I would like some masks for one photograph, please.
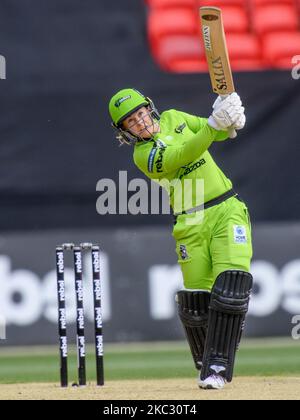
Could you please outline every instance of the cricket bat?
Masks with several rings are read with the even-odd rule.
[[[201,24],[205,50],[213,91],[217,94],[225,98],[228,95],[236,91],[235,90],[226,41],[221,9],[214,7],[201,7],[200,10]],[[233,128],[229,130],[229,138],[234,138],[238,135]]]

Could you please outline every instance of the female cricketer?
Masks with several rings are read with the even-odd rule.
[[[176,249],[184,280],[184,289],[179,291],[176,296],[178,311],[191,351],[196,368],[199,372],[198,383],[199,387],[205,389],[220,389],[232,380],[236,352],[240,342],[248,309],[253,280],[249,272],[252,253],[251,228],[247,206],[233,189],[232,183],[218,167],[208,150],[212,143],[226,140],[233,129],[240,130],[245,126],[246,118],[240,97],[235,92],[225,98],[218,97],[213,106],[212,114],[207,118],[202,118],[172,109],[160,114],[150,99],[134,89],[124,89],[112,97],[109,106],[110,115],[119,140],[134,147],[134,161],[138,168],[148,177],[164,185],[181,186],[180,194],[175,193],[176,188],[167,188],[175,218],[173,234],[176,241]],[[198,189],[190,194],[189,182],[202,181],[203,188],[201,194]],[[178,197],[191,195],[191,199],[178,206]],[[202,199],[199,205],[199,195]]]

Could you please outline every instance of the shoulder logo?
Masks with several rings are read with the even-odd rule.
[[[122,103],[129,99],[131,99],[131,95],[129,95],[124,97],[123,97],[119,99],[115,102],[115,107],[118,108],[120,107]]]
[[[242,225],[235,225],[233,226],[234,232],[234,242],[238,244],[243,244],[247,243],[247,236],[246,227]]]

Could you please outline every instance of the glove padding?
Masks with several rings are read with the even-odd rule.
[[[239,130],[243,129],[246,123],[246,117],[244,113],[242,114],[241,114],[236,122],[233,126],[233,127],[235,130]]]
[[[225,101],[227,101],[233,104],[233,105],[242,106],[242,102],[240,96],[235,92],[233,92],[233,93],[224,98],[225,97],[220,96],[216,99],[213,105],[213,110],[217,110],[221,105]]]
[[[243,129],[246,123],[246,117],[244,113],[245,109],[242,107],[243,108],[243,112],[241,113],[235,124],[231,127],[236,130],[240,130]],[[235,92],[230,95],[233,103],[238,106],[238,105],[242,106],[242,102],[240,96]],[[223,100],[225,99],[220,96],[218,96],[213,106],[213,110],[218,109],[218,108]]]
[[[212,115],[208,118],[208,124],[212,127],[217,130],[228,130],[229,128],[240,129],[244,127],[246,120],[244,113],[245,109],[242,105],[242,102],[238,94],[234,92],[225,99],[219,96],[213,105],[213,111]]]

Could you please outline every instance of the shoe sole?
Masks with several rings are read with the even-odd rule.
[[[198,385],[200,389],[205,390],[219,390],[223,389],[223,387],[219,388],[214,388],[213,386],[209,385],[205,387],[203,387],[200,385]]]

